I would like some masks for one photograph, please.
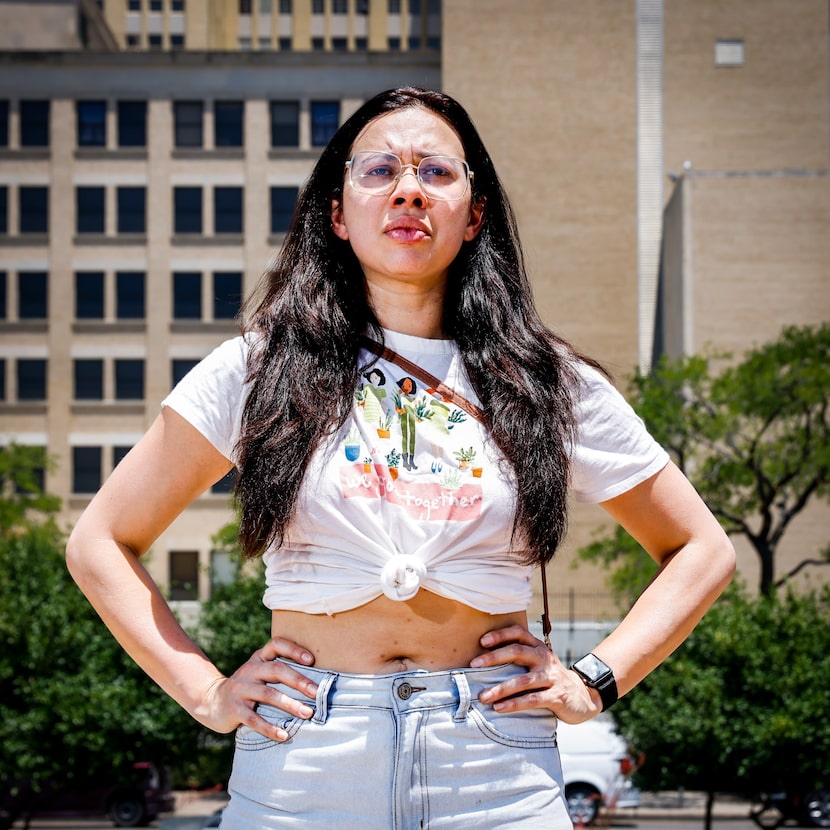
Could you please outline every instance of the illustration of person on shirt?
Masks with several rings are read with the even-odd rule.
[[[386,415],[383,402],[387,396],[387,390],[381,387],[385,386],[386,380],[384,373],[376,367],[372,367],[364,376],[367,381],[363,388],[365,395],[363,407],[364,417],[367,423],[376,427]]]
[[[395,393],[394,399],[395,403],[395,409],[399,417],[401,429],[401,450],[404,468],[411,471],[417,469],[414,459],[416,432],[415,398],[417,391],[416,382],[410,377],[406,376],[397,381],[399,391]]]

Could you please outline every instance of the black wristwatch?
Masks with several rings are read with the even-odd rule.
[[[571,667],[582,679],[586,686],[597,690],[601,698],[603,712],[609,708],[618,700],[618,692],[615,678],[611,668],[591,652],[575,662]]]

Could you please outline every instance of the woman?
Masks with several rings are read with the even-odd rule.
[[[513,217],[488,154],[464,109],[443,94],[408,88],[381,93],[348,119],[323,152],[298,202],[295,223],[241,338],[226,343],[199,365],[168,398],[156,422],[96,495],[72,533],[67,552],[71,572],[112,631],[137,662],[197,720],[220,733],[237,729],[237,747],[223,827],[454,828],[569,828],[555,739],[557,717],[574,724],[593,717],[631,689],[681,642],[732,577],[735,553],[697,494],[602,375],[542,325],[532,303]],[[182,631],[139,559],[177,514],[234,465],[238,468],[242,551],[266,560],[265,604],[272,610],[272,639],[230,677],[224,677]],[[531,565],[548,562],[564,533],[568,486],[579,500],[599,502],[660,564],[658,575],[617,629],[571,670],[527,630]],[[387,351],[379,360],[362,338],[367,334],[435,376],[443,385],[416,384],[404,471],[390,475],[401,433],[383,437],[363,415],[355,394],[373,362],[389,379],[410,376]],[[477,400],[478,410],[452,392]],[[357,440],[360,454],[343,454]]]

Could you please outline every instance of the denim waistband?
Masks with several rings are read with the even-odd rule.
[[[315,710],[314,721],[325,721],[329,707],[335,706],[386,709],[402,712],[456,706],[456,717],[462,720],[472,703],[484,689],[524,673],[525,669],[513,664],[504,664],[484,669],[462,668],[438,671],[414,670],[380,675],[337,672],[299,665],[287,660],[283,661],[318,684],[318,693],[313,701],[301,693],[280,684],[275,684],[285,695],[311,703]]]

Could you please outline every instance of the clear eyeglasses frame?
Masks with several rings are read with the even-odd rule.
[[[348,172],[349,183],[355,191],[368,195],[384,196],[392,192],[407,169],[411,169],[423,193],[430,199],[441,201],[454,201],[464,197],[473,179],[473,174],[465,160],[450,156],[435,155],[422,158],[418,164],[404,164],[401,158],[395,154],[384,151],[369,151],[357,151],[345,165]]]

